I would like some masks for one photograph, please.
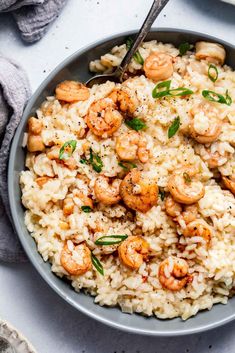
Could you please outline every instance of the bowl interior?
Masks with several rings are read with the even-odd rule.
[[[23,246],[29,258],[38,271],[49,285],[70,304],[84,313],[102,322],[117,328],[131,332],[160,336],[189,334],[210,329],[232,320],[235,316],[235,298],[230,299],[227,305],[215,305],[211,311],[206,311],[198,313],[196,317],[190,319],[184,322],[180,318],[169,320],[160,320],[153,317],[147,318],[137,314],[130,315],[122,313],[119,308],[107,308],[94,304],[93,298],[82,293],[76,293],[69,284],[54,275],[50,270],[50,264],[44,262],[38,252],[34,241],[28,232],[24,223],[24,209],[21,203],[21,193],[19,185],[19,177],[20,171],[25,169],[24,165],[25,153],[21,146],[23,139],[23,134],[26,128],[26,123],[29,116],[35,114],[36,110],[45,99],[48,96],[53,94],[55,86],[60,82],[67,79],[71,79],[78,80],[83,82],[92,76],[88,69],[88,63],[92,60],[98,58],[109,50],[114,46],[125,42],[126,37],[135,33],[134,31],[111,37],[77,52],[67,59],[56,68],[41,85],[32,97],[25,110],[23,117],[15,135],[11,148],[8,172],[8,188],[11,210],[15,228]],[[227,53],[226,63],[232,66],[235,61],[235,47],[229,44],[215,38],[195,32],[172,29],[160,29],[151,31],[146,40],[156,39],[165,43],[170,42],[177,46],[184,41],[193,43],[199,40],[206,40],[219,42],[225,46]]]

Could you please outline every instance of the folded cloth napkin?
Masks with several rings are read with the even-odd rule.
[[[60,11],[67,1],[68,0],[0,0],[0,12],[11,12],[16,22],[21,34],[22,38],[26,41],[31,43],[37,41],[42,38],[46,31],[50,23],[57,18]]]
[[[0,56],[0,260],[3,261],[12,262],[25,261],[26,257],[10,222],[11,218],[9,204],[7,189],[7,166],[11,142],[22,115],[26,103],[30,96],[29,82],[25,73],[16,63],[9,59]]]

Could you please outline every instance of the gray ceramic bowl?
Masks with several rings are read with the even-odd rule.
[[[185,322],[178,318],[171,320],[160,320],[153,317],[148,318],[135,314],[131,315],[122,313],[119,308],[110,308],[104,307],[94,304],[93,298],[82,293],[76,293],[69,284],[57,277],[51,272],[49,263],[45,263],[37,251],[35,243],[25,227],[24,220],[24,209],[21,203],[21,193],[19,185],[19,177],[20,171],[24,169],[25,152],[22,148],[23,133],[26,128],[26,123],[29,116],[34,114],[37,109],[47,96],[53,94],[55,86],[60,82],[66,79],[73,79],[81,81],[86,81],[91,75],[88,70],[88,62],[99,57],[115,45],[119,45],[125,41],[125,37],[136,32],[130,32],[117,35],[101,41],[77,52],[60,64],[47,78],[37,90],[26,107],[22,120],[15,135],[11,148],[8,178],[10,205],[13,219],[16,231],[25,250],[29,258],[35,267],[47,283],[63,298],[75,308],[95,319],[114,327],[127,331],[135,333],[157,336],[169,336],[190,334],[211,329],[228,322],[235,318],[235,297],[229,301],[228,305],[215,305],[211,311],[200,312],[197,316],[190,319]],[[225,46],[227,53],[227,63],[231,65],[235,62],[235,47],[229,44],[215,38],[195,32],[172,29],[159,29],[151,31],[147,38],[148,40],[155,39],[165,42],[170,42],[176,45],[185,41],[192,43],[201,40],[217,41]]]

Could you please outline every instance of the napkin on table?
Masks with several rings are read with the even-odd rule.
[[[21,35],[22,39],[30,43],[34,42],[42,38],[47,30],[50,23],[57,18],[60,11],[67,1],[68,0],[0,0],[0,12],[8,12],[12,13],[17,25]]]
[[[25,105],[30,96],[30,92],[29,83],[26,74],[20,66],[12,60],[4,57],[0,54],[0,261],[13,262],[18,262],[27,260],[26,256],[15,233],[11,224],[11,219],[7,189],[7,169],[10,147],[16,129],[22,116]],[[39,40],[45,33],[51,21],[55,19],[67,0],[0,0],[0,12],[11,12],[15,19],[18,27],[21,33],[22,38],[28,42],[33,42]]]
[[[11,219],[8,196],[7,189],[7,169],[10,146],[16,129],[20,121],[23,111],[25,105],[30,96],[29,82],[25,73],[18,65],[11,60],[0,56],[0,260],[9,262],[22,261],[26,259],[18,239],[9,220]]]

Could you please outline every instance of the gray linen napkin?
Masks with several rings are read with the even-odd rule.
[[[7,189],[7,171],[8,159],[11,142],[22,115],[26,103],[30,96],[29,82],[25,73],[16,63],[9,59],[0,56],[0,260],[3,261],[12,262],[25,261],[26,257],[23,251],[16,235],[9,220],[11,219]]]
[[[68,0],[0,0],[0,12],[10,12],[12,13],[20,32],[23,39],[24,40],[30,43],[37,41],[44,35],[47,30],[50,23],[55,20],[61,10],[67,1]]]

